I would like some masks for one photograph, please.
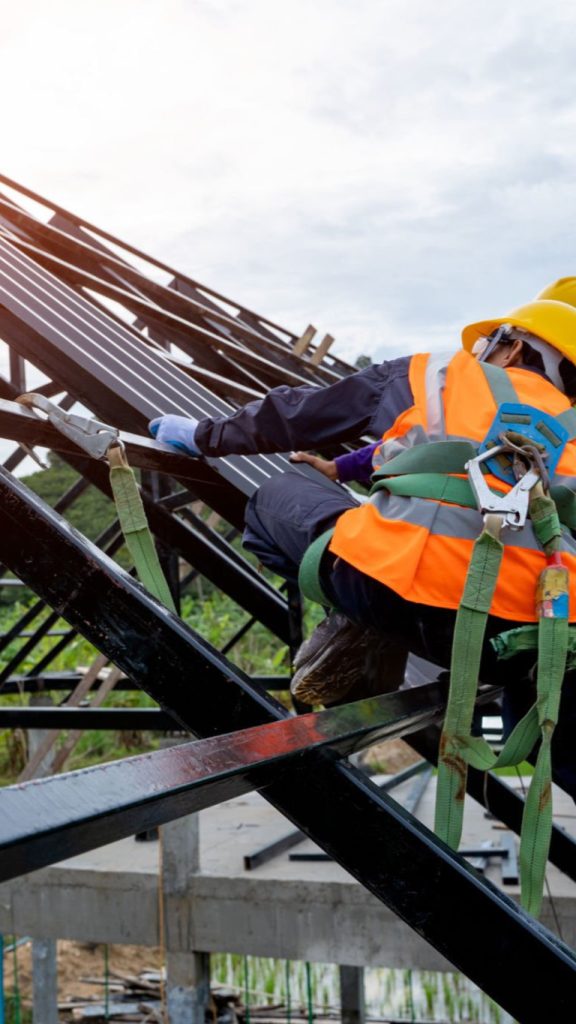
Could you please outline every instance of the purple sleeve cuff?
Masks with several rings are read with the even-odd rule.
[[[373,471],[372,461],[374,452],[382,442],[376,442],[350,453],[340,456],[335,459],[338,480],[343,483],[353,481],[365,484],[368,484]]]

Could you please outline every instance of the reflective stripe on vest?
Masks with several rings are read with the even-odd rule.
[[[345,513],[338,521],[330,549],[363,572],[395,590],[410,601],[457,609],[462,592],[472,544],[482,528],[481,516],[474,510],[423,498],[405,498],[382,490],[372,496],[369,503]],[[416,355],[411,362],[410,379],[415,404],[399,417],[384,437],[374,463],[381,466],[400,452],[415,445],[438,440],[465,440],[477,446],[485,437],[501,400],[516,400],[573,421],[567,398],[545,379],[531,371],[515,368],[505,371],[497,367],[486,367],[464,351],[453,357]],[[491,609],[492,614],[520,622],[536,621],[534,595],[536,580],[545,560],[530,524],[521,532],[506,531],[503,537],[506,545],[503,566]],[[576,491],[576,444],[571,441],[562,456],[554,482]],[[571,574],[571,617],[576,621],[576,543],[565,530],[562,545]]]
[[[370,503],[384,519],[402,520],[424,527],[433,535],[475,541],[483,527],[483,516],[476,510],[422,498],[407,498],[390,494],[384,490],[380,490],[370,499]],[[508,531],[505,539],[507,547],[516,547],[541,553],[542,549],[529,520],[521,531]],[[576,557],[576,542],[567,529],[564,533],[565,550]]]

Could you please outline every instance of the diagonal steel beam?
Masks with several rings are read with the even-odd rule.
[[[342,757],[388,737],[402,736],[442,717],[445,707],[445,689],[430,683],[420,695],[412,690],[362,701],[343,707],[287,719],[84,770],[1,788],[0,793],[0,882],[58,861],[64,854],[69,857],[253,790],[267,787],[298,759],[328,745]]]
[[[576,972],[576,959],[572,951],[492,886],[350,765],[335,762],[336,754],[329,750],[303,753],[287,773],[267,784],[265,796],[379,898],[511,1013],[527,1024],[545,1019],[571,1020]],[[117,665],[134,678],[185,727],[204,737],[286,718],[286,711],[270,698],[257,691],[248,678],[156,602],[117,567],[63,523],[38,498],[27,493],[23,485],[0,470],[0,558],[40,593]],[[526,986],[526,977],[546,977],[546,986]]]

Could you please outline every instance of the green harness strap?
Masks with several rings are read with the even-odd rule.
[[[163,572],[151,534],[135,477],[125,457],[123,448],[119,445],[114,445],[108,449],[107,455],[110,467],[110,482],[122,531],[139,578],[144,587],[171,611],[176,613],[174,602]]]
[[[486,362],[480,362],[479,365],[484,374],[497,408],[504,403],[519,403],[518,396],[510,378],[503,368]]]
[[[377,482],[381,478],[416,473],[465,473],[465,463],[477,455],[477,447],[470,442],[454,441],[438,441],[436,442],[425,442],[405,449],[395,456],[388,460],[373,474],[372,479]]]
[[[486,624],[504,552],[500,538],[501,522],[497,517],[486,516],[484,529],[475,544],[462,599],[457,615],[452,649],[449,698],[439,752],[435,831],[456,850],[461,837],[467,770],[469,764],[483,771],[520,762],[530,754],[540,735],[541,744],[523,815],[520,850],[522,905],[535,916],[539,914],[552,825],[551,776],[550,745],[557,719],[567,654],[569,625],[567,617],[550,617],[555,597],[568,592],[568,573],[564,567],[548,565],[541,574],[538,587],[538,650],[536,703],[516,726],[498,757],[482,738],[470,735]],[[549,560],[559,551],[562,532],[554,499],[544,494],[540,484],[531,493],[530,514],[534,530]],[[482,368],[497,406],[518,400],[509,376],[500,368],[482,362]],[[576,429],[576,415],[569,409],[563,416],[562,422],[572,435]],[[565,500],[564,511],[571,518],[576,506]]]
[[[520,763],[529,755],[540,737],[541,743],[523,814],[520,849],[522,906],[535,916],[539,915],[552,826],[551,767],[551,741],[557,722],[568,647],[569,624],[567,614],[554,615],[553,603],[569,591],[568,569],[553,560],[560,547],[561,528],[552,499],[537,485],[532,492],[530,511],[534,529],[550,562],[540,575],[537,593],[538,629],[537,701],[515,727],[498,757],[483,738],[470,735],[486,624],[504,550],[500,537],[501,522],[498,517],[488,516],[482,533],[475,544],[461,604],[457,614],[452,651],[450,690],[440,746],[437,787],[435,832],[449,845],[457,849],[460,841],[468,764],[482,771]]]
[[[299,567],[298,585],[302,593],[313,602],[326,606],[331,606],[332,602],[323,591],[320,578],[320,565],[325,552],[334,532],[334,528],[330,528],[314,540],[307,549]]]

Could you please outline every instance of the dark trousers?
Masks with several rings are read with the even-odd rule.
[[[267,567],[287,580],[296,582],[300,563],[309,544],[324,531],[333,526],[340,515],[358,504],[347,490],[330,488],[296,472],[288,472],[268,480],[248,501],[243,544]],[[416,604],[408,601],[384,585],[360,572],[347,563],[326,553],[321,566],[321,582],[332,603],[354,622],[372,628],[390,641],[392,658],[397,667],[399,648],[416,655],[449,669],[456,612],[452,610]],[[482,681],[505,685],[504,716],[506,727],[511,728],[536,697],[531,675],[535,656],[528,654],[517,655],[513,661],[499,662],[488,641],[493,636],[519,624],[492,616],[488,620],[480,674]],[[560,719],[554,738],[555,777],[576,800],[576,674],[571,671],[565,679]],[[389,688],[384,681],[380,692]],[[357,693],[354,700],[366,695]]]
[[[309,544],[324,531],[333,526],[340,515],[358,504],[346,489],[329,488],[296,472],[287,472],[268,481],[251,497],[246,510],[246,525],[243,541],[245,547],[257,555],[262,564],[290,581],[296,582],[300,563]],[[321,581],[326,592],[336,606],[352,621],[372,628],[383,635],[392,635],[403,642],[408,650],[445,668],[449,667],[455,611],[409,602],[384,585],[327,553],[321,567]],[[500,669],[491,647],[487,645],[481,674],[486,678],[494,679]],[[517,624],[491,617],[487,630],[487,638]]]

